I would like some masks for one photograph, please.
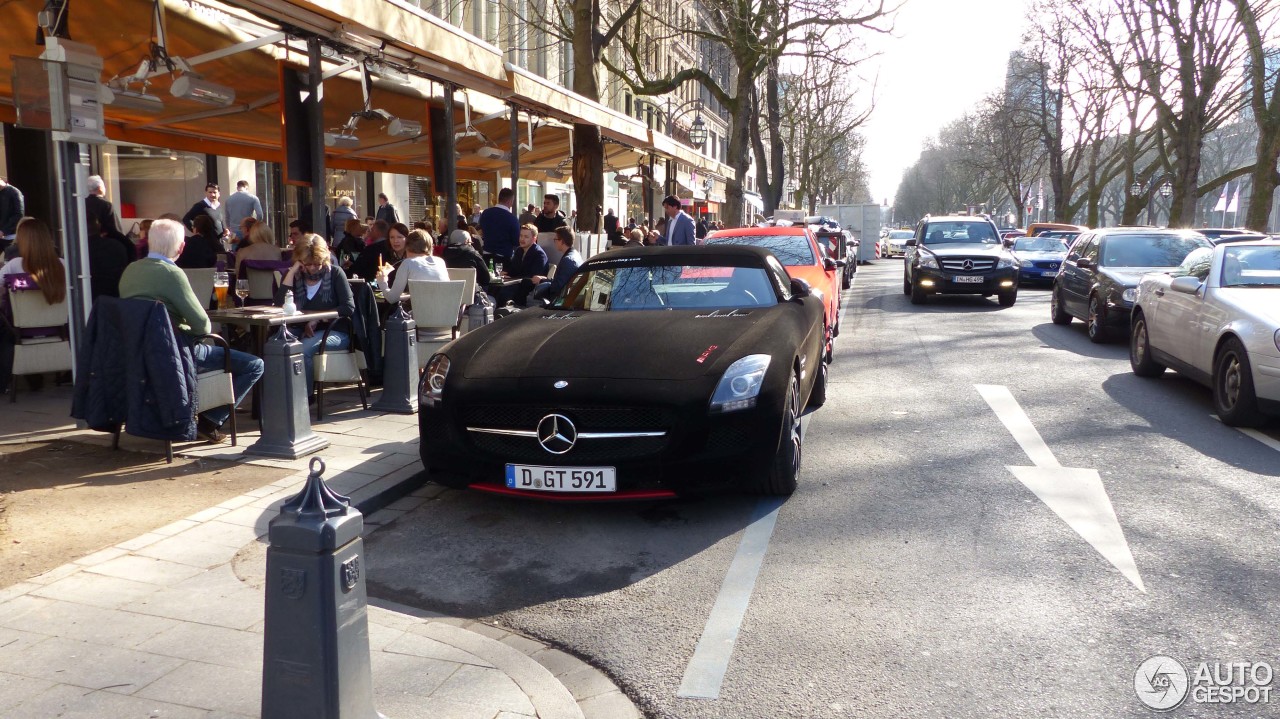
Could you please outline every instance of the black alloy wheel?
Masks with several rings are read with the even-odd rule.
[[[1144,315],[1141,310],[1135,310],[1131,327],[1129,351],[1131,367],[1134,374],[1140,377],[1153,378],[1161,376],[1166,370],[1165,366],[1155,361],[1152,356],[1147,324]]]
[[[1224,424],[1235,427],[1257,427],[1264,421],[1265,416],[1258,408],[1250,364],[1246,350],[1239,340],[1233,337],[1225,342],[1219,351],[1214,367],[1213,382],[1213,399],[1216,412]]]
[[[788,389],[783,409],[783,418],[777,451],[767,474],[763,476],[754,489],[759,494],[775,496],[786,496],[792,494],[797,486],[802,457],[801,406],[799,375],[793,374]]]
[[[928,298],[928,293],[918,281],[910,284],[910,302],[915,305],[921,305],[926,303]]]
[[[1106,318],[1104,306],[1096,293],[1090,296],[1088,308],[1087,325],[1086,329],[1090,341],[1096,344],[1101,344],[1107,342]]]
[[[1001,307],[1012,307],[1016,301],[1018,293],[1016,286],[1012,289],[1007,291],[998,292],[998,302]]]
[[[1073,319],[1072,315],[1066,312],[1061,299],[1061,290],[1055,286],[1051,292],[1051,305],[1050,310],[1052,323],[1058,325],[1069,325]]]

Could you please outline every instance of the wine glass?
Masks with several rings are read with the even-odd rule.
[[[249,295],[249,284],[247,279],[237,279],[235,292],[240,301],[241,306],[243,306]]]

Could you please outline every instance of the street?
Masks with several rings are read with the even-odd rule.
[[[370,595],[459,617],[482,618],[559,646],[603,669],[652,717],[1108,717],[1153,715],[1135,694],[1135,670],[1151,655],[1168,655],[1192,670],[1201,662],[1277,662],[1280,633],[1280,491],[1280,426],[1251,437],[1214,419],[1209,390],[1171,373],[1151,381],[1132,375],[1125,344],[1092,345],[1079,321],[1065,328],[1050,324],[1048,291],[1024,287],[1012,309],[975,296],[937,297],[917,308],[901,293],[901,262],[884,260],[861,268],[847,293],[826,406],[807,415],[801,486],[786,502],[739,495],[670,502],[595,506],[528,502],[459,491],[445,492],[381,530],[368,542]],[[1189,695],[1178,716],[1276,716],[1278,704],[1199,704]]]

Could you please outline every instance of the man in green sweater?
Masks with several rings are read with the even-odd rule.
[[[203,305],[209,300],[196,297],[184,272],[174,262],[184,248],[184,231],[180,223],[170,220],[156,220],[148,232],[148,256],[130,264],[120,279],[120,297],[125,298],[144,298],[163,302],[171,317],[183,332],[193,335],[208,334],[212,325]],[[261,359],[250,354],[232,350],[230,361],[236,405],[240,403],[263,373],[264,365]],[[213,444],[225,441],[220,428],[230,416],[230,409],[224,406],[200,413],[197,425],[198,434]],[[197,371],[219,369],[224,366],[224,348],[197,343],[192,347]]]

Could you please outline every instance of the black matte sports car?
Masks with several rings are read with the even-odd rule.
[[[759,493],[785,495],[794,491],[801,462],[800,414],[805,406],[820,406],[825,399],[827,365],[823,361],[823,303],[802,280],[791,280],[776,257],[760,247],[724,246],[638,247],[605,252],[585,262],[548,309],[527,309],[458,338],[429,359],[419,385],[421,458],[432,479],[442,484],[516,495],[588,500],[656,498],[736,488]]]

